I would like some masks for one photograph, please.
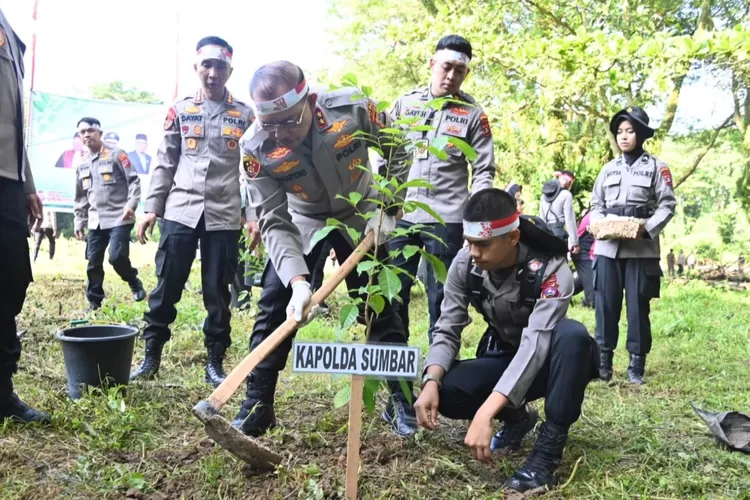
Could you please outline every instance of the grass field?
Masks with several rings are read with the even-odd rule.
[[[200,327],[204,314],[200,294],[185,291],[173,329],[174,339],[166,348],[160,377],[156,381],[132,384],[124,398],[113,392],[68,400],[61,350],[53,336],[58,326],[82,316],[85,309],[83,243],[61,241],[53,264],[42,254],[18,328],[28,329],[16,383],[19,394],[33,405],[53,411],[52,427],[0,426],[0,498],[48,499],[137,498],[149,499],[338,498],[343,495],[347,410],[333,408],[333,396],[347,380],[285,373],[279,383],[277,413],[281,427],[262,440],[285,455],[284,462],[275,473],[258,475],[207,439],[199,422],[191,415],[191,407],[211,391],[203,381],[204,352]],[[647,385],[637,388],[624,383],[625,349],[617,350],[615,385],[590,384],[581,420],[573,427],[559,475],[565,486],[545,494],[543,498],[648,498],[655,499],[750,498],[750,457],[722,449],[690,408],[690,401],[705,409],[750,411],[750,296],[695,282],[664,282],[662,299],[653,303],[654,349],[647,366]],[[410,442],[393,438],[378,420],[382,401],[375,414],[364,416],[360,493],[362,498],[425,499],[502,498],[501,484],[523,461],[536,435],[527,440],[521,453],[487,466],[473,461],[462,442],[467,423],[444,421],[436,434],[420,433]],[[139,324],[146,304],[133,304],[127,287],[107,264],[106,291],[110,297],[96,319]],[[254,320],[249,312],[234,315],[229,367],[247,353],[247,339]],[[427,316],[423,292],[415,288],[412,342],[425,349]],[[154,285],[153,244],[132,247],[133,256],[148,290]],[[300,339],[333,339],[333,320],[323,318],[300,332]],[[471,357],[481,329],[477,320],[464,337],[462,356]],[[593,313],[575,306],[569,314],[594,329]],[[236,396],[222,413],[231,419],[241,399]],[[191,277],[191,289],[199,289],[198,263]],[[138,341],[134,362],[141,360],[143,344]]]

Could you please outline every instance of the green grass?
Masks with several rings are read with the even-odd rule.
[[[82,316],[85,306],[83,244],[63,241],[53,266],[41,255],[19,327],[27,330],[19,375],[15,379],[19,394],[32,404],[53,411],[53,424],[50,428],[0,426],[0,498],[48,499],[135,498],[165,499],[192,498],[337,498],[343,495],[347,408],[333,409],[333,396],[347,382],[345,378],[284,374],[279,385],[277,415],[282,427],[262,439],[285,457],[275,474],[256,474],[228,453],[213,445],[189,410],[211,390],[203,381],[202,297],[185,291],[158,381],[132,384],[124,398],[113,391],[89,395],[74,403],[68,399],[62,355],[53,334],[60,325]],[[664,282],[662,299],[653,304],[654,348],[647,366],[647,385],[637,388],[624,383],[626,353],[623,346],[615,353],[616,385],[590,384],[581,419],[573,426],[560,472],[563,484],[578,468],[568,486],[548,492],[544,498],[739,498],[750,499],[750,457],[720,448],[688,404],[692,401],[704,409],[750,411],[750,296],[695,282]],[[462,442],[467,423],[443,421],[439,433],[421,433],[412,441],[394,439],[379,422],[380,401],[374,414],[364,416],[360,498],[427,499],[502,498],[501,484],[523,461],[534,441],[528,438],[521,453],[487,466],[473,461]],[[109,299],[97,319],[139,322],[146,305],[132,303],[127,287],[108,266],[105,286]],[[234,315],[229,367],[245,356],[253,319],[247,311]],[[425,348],[427,321],[424,293],[414,288],[412,344]],[[148,288],[154,286],[153,261],[154,245],[132,247],[133,257]],[[319,319],[299,334],[304,339],[334,339],[333,322]],[[480,319],[470,326],[463,340],[462,357],[471,356],[482,329]],[[573,306],[570,314],[593,330],[594,320],[590,311]],[[222,413],[231,419],[241,399],[236,396]],[[190,280],[193,290],[199,287],[198,263]],[[141,360],[143,344],[138,341],[134,362]],[[336,310],[344,300],[339,294],[331,302]]]

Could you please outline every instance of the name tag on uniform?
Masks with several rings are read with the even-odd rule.
[[[423,160],[428,158],[429,154],[428,145],[429,147],[429,141],[426,139],[419,141],[415,147],[415,159]]]

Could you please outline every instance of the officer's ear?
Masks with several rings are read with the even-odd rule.
[[[433,70],[435,63],[435,62],[434,58],[430,58],[429,65],[430,70]]]
[[[313,92],[309,94],[307,98],[309,106],[313,109],[316,105],[317,101],[317,93]]]
[[[516,228],[517,229],[514,229],[508,233],[509,241],[511,246],[516,246],[520,240],[520,229]]]
[[[231,66],[230,65],[229,70],[228,78],[232,76],[234,68]]]

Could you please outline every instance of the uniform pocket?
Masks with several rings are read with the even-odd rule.
[[[162,277],[164,271],[167,258],[167,252],[170,236],[166,235],[161,238],[155,257],[156,276]]]
[[[628,191],[628,201],[640,204],[644,204],[648,202],[651,189],[651,177],[637,176],[632,179],[631,185]]]
[[[621,176],[613,176],[607,177],[604,183],[605,191],[605,201],[609,202],[613,202],[618,198],[620,193]]]
[[[660,298],[660,284],[663,273],[659,264],[658,260],[652,261],[649,258],[649,262],[645,262],[641,263],[641,274],[640,289],[639,291],[642,297],[647,298]]]

